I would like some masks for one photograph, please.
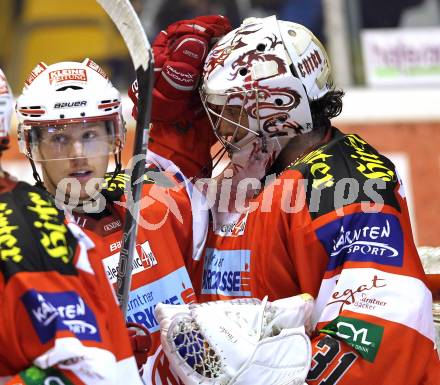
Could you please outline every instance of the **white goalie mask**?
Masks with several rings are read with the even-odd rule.
[[[261,142],[259,146],[263,152],[272,151],[271,157],[276,157],[291,137],[312,131],[313,126],[309,102],[324,95],[333,87],[329,59],[321,43],[307,28],[295,23],[278,20],[273,16],[264,18],[254,18],[246,19],[241,26],[224,36],[210,52],[205,63],[201,97],[216,135],[230,154],[242,149],[250,143],[255,146],[256,137]],[[232,129],[227,134],[220,132],[220,128],[226,121]]]
[[[9,143],[9,134],[11,122],[12,113],[13,109],[13,98],[11,90],[8,84],[5,76],[2,70],[0,68],[0,151],[6,150]]]
[[[125,131],[122,113],[120,92],[112,85],[105,73],[96,63],[89,59],[85,59],[82,63],[76,62],[61,62],[48,66],[44,63],[39,63],[31,73],[25,83],[22,94],[17,101],[16,110],[19,121],[18,134],[20,151],[34,161],[43,161],[75,158],[80,157],[84,158],[119,153],[124,145],[125,137]],[[69,148],[80,147],[80,151],[71,156]]]

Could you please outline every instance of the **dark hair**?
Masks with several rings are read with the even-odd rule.
[[[345,94],[343,90],[332,90],[320,98],[310,102],[311,115],[312,113],[313,126],[317,128],[326,128],[331,126],[330,119],[331,119],[337,116],[341,113],[343,104],[342,102],[342,98]]]

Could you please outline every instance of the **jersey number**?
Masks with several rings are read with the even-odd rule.
[[[340,341],[337,340],[329,336],[326,336],[318,342],[317,346],[325,351],[323,352],[317,352],[312,358],[315,364],[308,373],[307,380],[317,380],[340,352]],[[326,378],[319,382],[319,385],[333,385],[337,383],[348,369],[354,362],[357,358],[357,354],[350,352],[346,352],[340,357],[336,366]]]

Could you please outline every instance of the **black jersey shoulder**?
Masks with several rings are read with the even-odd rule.
[[[374,194],[370,194],[372,188],[382,199],[383,203],[391,206],[400,211],[400,207],[394,192],[398,182],[397,174],[394,165],[390,160],[380,153],[359,136],[354,134],[344,134],[333,127],[333,135],[331,140],[326,144],[308,153],[297,160],[290,168],[300,171],[307,183],[307,192],[306,196],[312,217],[315,218],[332,211],[338,208],[338,199],[344,189],[348,193],[349,186],[354,192],[357,186],[359,190],[353,203],[367,202],[375,203]]]
[[[119,173],[115,174],[111,172],[105,174],[104,181],[101,192],[109,201],[119,201],[122,195],[129,190],[131,181],[131,176],[125,169]],[[170,187],[174,186],[174,182],[162,171],[157,166],[150,166],[145,169],[143,179],[144,177],[143,184],[157,184],[163,187]]]
[[[68,229],[64,222],[64,214],[56,207],[52,197],[45,190],[20,182],[10,191],[0,195],[0,266],[6,281],[15,274],[23,271],[30,272],[56,271],[62,274],[71,275],[78,274],[72,262],[77,246],[77,240]]]

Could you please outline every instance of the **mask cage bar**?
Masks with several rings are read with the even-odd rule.
[[[240,128],[244,130],[248,133],[251,133],[257,137],[262,137],[260,130],[259,99],[259,92],[258,88],[254,88],[251,90],[244,90],[229,92],[224,95],[215,96],[206,94],[202,86],[199,91],[202,102],[215,135],[222,145],[229,153],[238,151],[252,140],[254,139],[251,137],[239,146],[233,142],[237,135]],[[245,108],[246,102],[251,95],[255,95],[257,109],[256,113],[258,132],[241,124],[241,121],[244,113],[246,113]],[[243,100],[241,106],[237,105],[231,105],[234,106],[240,107],[240,112],[238,121],[234,121],[224,116],[223,115],[229,101],[237,97]],[[219,130],[220,125],[222,120],[227,122],[235,126],[234,133],[231,135],[222,135]],[[223,104],[217,104],[208,102],[210,97],[214,99],[224,99]],[[210,106],[212,105],[222,108],[221,109],[220,113]]]

